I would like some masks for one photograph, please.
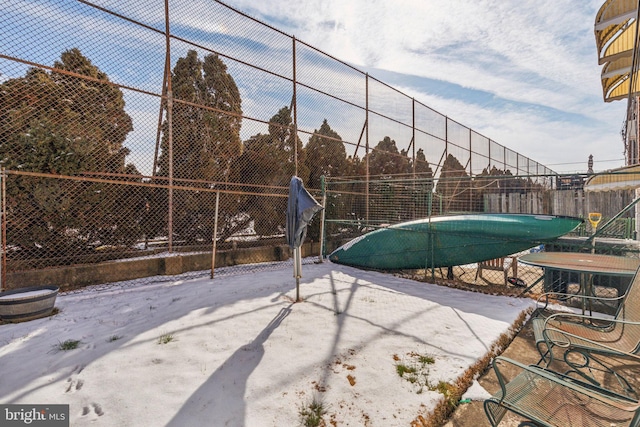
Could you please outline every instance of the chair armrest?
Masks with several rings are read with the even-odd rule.
[[[507,394],[507,385],[512,378],[506,379],[504,374],[500,369],[500,365],[504,365],[509,364],[513,365],[519,368],[518,374],[514,375],[514,378],[521,372],[527,369],[527,365],[521,363],[512,359],[502,356],[498,356],[493,359],[492,364],[493,369],[496,376],[501,389],[501,401],[505,398]]]

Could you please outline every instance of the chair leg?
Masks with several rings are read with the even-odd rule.
[[[484,407],[485,413],[491,426],[493,427],[497,427],[507,411],[505,407],[500,404],[501,402],[497,401],[492,398],[485,400],[483,405]]]
[[[543,341],[536,344],[536,347],[541,357],[536,364],[537,366],[541,366],[541,362],[542,364],[544,362],[546,367],[550,367],[549,366],[553,361],[553,357],[552,348],[548,347],[546,342]],[[544,344],[546,348],[547,349],[543,351],[541,345]]]

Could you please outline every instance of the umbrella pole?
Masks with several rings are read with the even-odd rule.
[[[301,247],[294,248],[294,276],[296,280],[296,302],[300,302],[299,289],[301,274]]]

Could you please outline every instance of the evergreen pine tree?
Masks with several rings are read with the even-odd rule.
[[[55,62],[54,71],[50,72],[35,68],[29,69],[24,77],[7,80],[0,85],[0,162],[9,170],[38,172],[60,175],[76,175],[87,172],[125,173],[125,160],[128,150],[123,146],[126,136],[132,129],[132,121],[124,109],[125,104],[121,90],[110,84],[107,75],[94,65],[77,48],[62,52],[60,60]],[[7,183],[8,211],[8,239],[14,244],[31,251],[63,253],[86,251],[90,244],[130,244],[138,237],[136,224],[123,224],[114,219],[122,193],[112,185],[14,175]],[[92,77],[90,81],[69,73]]]
[[[174,184],[207,188],[217,183],[229,182],[231,163],[243,153],[240,132],[242,111],[240,93],[226,66],[218,56],[211,54],[199,59],[196,51],[190,50],[184,58],[178,59],[172,74],[173,103],[172,114],[172,161]],[[173,231],[179,239],[189,244],[210,242],[213,231],[215,212],[215,194],[210,192],[173,191]],[[169,157],[168,124],[166,120],[163,124],[163,134],[157,176],[169,177]],[[164,190],[155,192],[152,197],[153,211],[167,211],[168,193]],[[226,212],[219,212],[222,217],[226,216]],[[158,218],[165,223],[166,218]],[[159,228],[149,225],[150,229]]]

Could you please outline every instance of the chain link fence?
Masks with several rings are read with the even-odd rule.
[[[26,286],[43,277],[26,273],[45,272],[47,279],[69,288],[108,281],[138,280],[157,275],[213,275],[213,269],[243,264],[249,269],[271,268],[272,262],[289,262],[290,252],[283,239],[289,180],[296,174],[320,201],[323,176],[333,180],[327,195],[328,234],[335,234],[332,223],[339,209],[354,231],[340,230],[345,238],[375,224],[392,223],[433,213],[497,210],[491,203],[516,205],[515,201],[492,201],[481,195],[497,188],[505,195],[545,193],[555,186],[555,174],[546,167],[487,138],[354,67],[218,1],[150,0],[135,2],[122,0],[0,1],[0,164],[3,169],[2,288]],[[320,255],[320,220],[313,221],[304,255]],[[547,210],[543,199],[522,210]],[[513,178],[508,187],[500,186],[504,177]]]

